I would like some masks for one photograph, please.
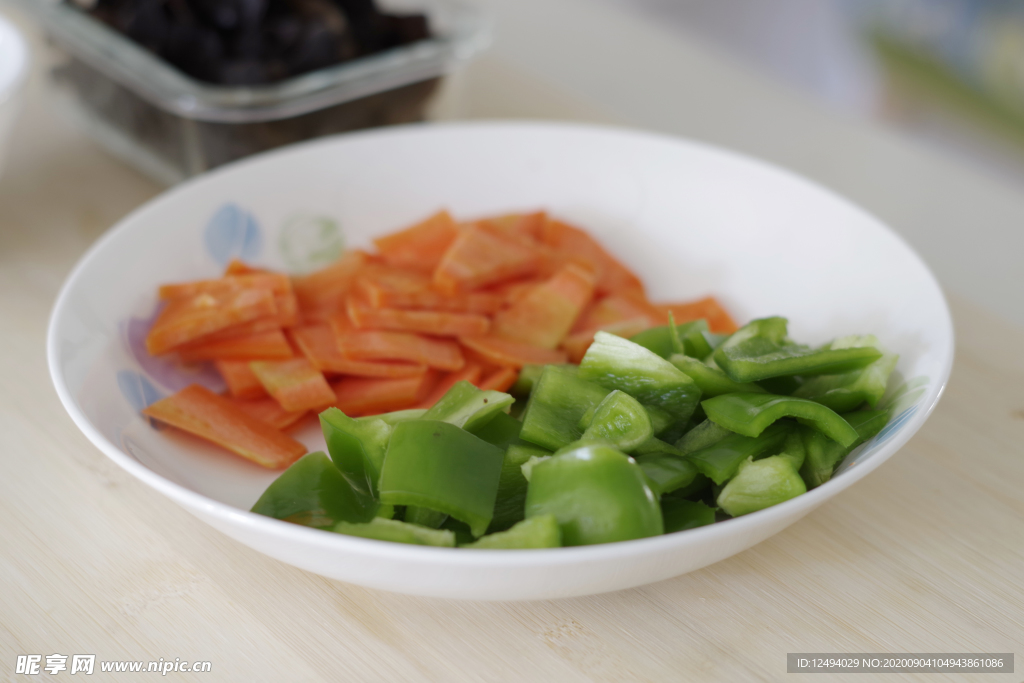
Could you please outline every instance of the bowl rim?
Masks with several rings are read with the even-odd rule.
[[[87,249],[66,278],[50,314],[47,336],[47,364],[58,397],[76,425],[96,447],[126,471],[196,515],[203,514],[266,536],[296,542],[319,549],[366,555],[385,560],[413,560],[431,565],[517,568],[587,562],[610,557],[643,557],[712,537],[757,528],[790,517],[796,519],[868,475],[906,444],[934,411],[947,386],[954,358],[954,330],[948,302],[933,272],[901,235],[866,210],[828,188],[782,166],[701,141],[621,126],[540,121],[497,120],[403,125],[348,133],[307,141],[240,160],[195,177],[155,197],[130,212]],[[524,550],[487,550],[437,548],[359,538],[305,527],[246,511],[197,493],[150,470],[107,439],[82,412],[66,384],[59,356],[58,343],[63,311],[79,280],[88,272],[92,260],[122,233],[130,232],[139,217],[192,191],[193,186],[253,166],[274,163],[278,158],[302,154],[312,148],[344,143],[356,139],[431,134],[435,131],[457,131],[462,129],[501,132],[546,129],[567,130],[636,138],[698,149],[784,176],[843,205],[894,237],[918,263],[939,296],[948,349],[939,371],[912,415],[870,458],[820,486],[783,503],[744,516],[677,533],[600,545]]]

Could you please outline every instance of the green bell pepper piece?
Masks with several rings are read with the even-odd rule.
[[[445,547],[454,547],[456,541],[454,532],[448,530],[432,529],[400,521],[380,518],[376,518],[367,523],[355,523],[341,522],[332,528],[336,533],[370,539],[418,545]]]
[[[519,398],[529,397],[547,365],[525,364],[520,370],[517,380],[510,389],[509,393]],[[557,367],[570,368],[576,369],[576,366],[572,364],[553,364]]]
[[[710,367],[701,361],[686,355],[675,354],[668,358],[670,362],[693,380],[701,390],[702,397],[713,397],[728,393],[741,392],[764,392],[764,389],[753,383],[742,383],[733,381],[722,370]]]
[[[377,497],[378,482],[385,454],[393,427],[382,419],[352,419],[336,408],[327,408],[319,417],[324,437],[332,460],[337,467],[353,487],[373,497]]]
[[[793,395],[820,403],[839,413],[850,412],[866,402],[872,408],[876,407],[886,390],[889,378],[898,361],[898,355],[884,352],[881,357],[864,368],[834,375],[823,375],[807,379],[801,386],[794,391]],[[872,347],[878,348],[877,338],[872,335],[838,338],[829,347],[833,349]]]
[[[688,454],[689,458],[701,473],[707,476],[716,484],[721,485],[735,475],[741,463],[748,458],[763,454],[783,444],[787,435],[793,426],[784,422],[767,427],[758,437],[750,437],[739,434],[731,434],[711,445]]]
[[[825,406],[806,399],[760,393],[732,393],[706,400],[701,403],[709,419],[723,427],[744,436],[755,437],[771,424],[784,417],[795,417],[808,422],[827,436],[845,446],[851,445],[857,438],[857,431],[837,414]]]
[[[836,349],[827,348],[815,350],[807,346],[794,343],[787,336],[787,319],[779,317],[774,317],[755,320],[739,330],[717,348],[713,356],[716,363],[730,378],[738,382],[751,382],[784,375],[813,375],[842,373],[861,368],[875,361],[881,356],[881,352],[871,347]]]
[[[670,452],[656,452],[643,455],[634,455],[635,460],[650,480],[652,488],[659,495],[673,492],[690,484],[698,474],[697,467],[684,456]]]
[[[461,545],[460,547],[474,549],[529,549],[552,548],[561,546],[561,532],[556,518],[552,515],[540,515],[520,522],[505,531],[488,534],[475,542]]]
[[[486,424],[471,430],[467,430],[487,442],[503,450],[515,443],[521,443],[519,436],[523,424],[506,413],[498,412]]]
[[[644,347],[661,357],[667,359],[674,353],[686,353],[690,355],[697,355],[703,353],[704,357],[712,351],[701,333],[709,330],[706,320],[702,319],[680,324],[673,324],[647,329],[629,338],[629,340]]]
[[[596,407],[593,418],[580,439],[587,443],[602,443],[627,453],[653,436],[652,424],[648,413],[642,405],[630,395],[615,389]]]
[[[440,528],[444,522],[448,519],[449,515],[445,513],[439,512],[425,507],[417,506],[407,506],[404,518],[405,522],[433,529]]]
[[[666,534],[685,530],[711,524],[715,522],[715,509],[701,502],[696,502],[675,498],[664,498],[661,502],[662,512]]]
[[[771,456],[758,460],[747,459],[741,466],[737,474],[725,486],[717,497],[717,505],[731,516],[736,517],[763,509],[778,504],[802,494],[807,490],[803,480],[794,468],[790,459],[778,456]]]
[[[557,450],[579,439],[584,431],[579,426],[580,420],[587,411],[597,406],[612,390],[580,378],[576,367],[567,367],[547,365],[531,395],[523,417],[520,438],[551,451]]]
[[[690,378],[669,362],[647,349],[626,339],[604,332],[599,331],[583,358],[579,370],[579,378],[592,381],[610,389],[618,389],[629,394],[642,403],[663,408],[675,416],[678,421],[684,422],[690,418],[700,398],[700,390]]]
[[[370,416],[359,417],[354,419],[361,422],[367,422],[375,420],[382,420],[388,424],[393,426],[403,421],[422,418],[427,409],[408,409],[397,411]]]
[[[663,433],[678,424],[678,420],[667,411],[656,406],[644,405],[643,407],[647,413],[650,421],[653,433],[656,435]],[[585,432],[592,422],[597,408],[596,405],[586,411],[580,419],[578,426],[581,431]]]
[[[803,384],[804,380],[801,376],[785,375],[760,380],[753,384],[770,394],[790,396]]]
[[[568,453],[557,455],[534,466],[526,501],[526,518],[550,514],[556,517],[562,533],[563,544],[567,546],[585,545],[643,538],[663,534],[663,522],[657,497],[648,484],[647,478],[637,464],[622,453],[606,446],[584,446]]]
[[[488,529],[490,533],[506,530],[524,519],[525,515],[524,511],[528,482],[523,474],[522,467],[532,457],[542,457],[550,455],[549,451],[527,444],[510,444],[504,454],[492,521]]]
[[[515,399],[509,394],[492,390],[482,391],[467,381],[460,381],[454,385],[423,415],[421,419],[443,421],[465,429],[471,432],[483,426],[498,413],[505,411],[511,406]]]
[[[663,500],[667,498],[690,499],[694,499],[702,495],[712,484],[711,479],[699,471],[691,483],[667,494],[663,494]]]
[[[339,522],[365,522],[373,519],[380,506],[365,490],[358,490],[353,487],[326,454],[318,451],[304,455],[276,478],[260,497],[251,510],[255,513],[314,528],[329,529]]]
[[[684,455],[689,454],[708,447],[734,433],[710,420],[706,419],[676,441],[675,445]]]
[[[475,536],[481,536],[492,520],[504,454],[501,450],[464,430],[445,422],[429,420],[415,420],[400,423],[394,427],[380,478],[380,500],[387,504],[419,506],[450,515],[468,524]]]
[[[782,452],[776,454],[780,457],[789,459],[795,470],[799,471],[806,459],[806,445],[803,431],[812,429],[801,425],[791,430],[787,435]],[[836,443],[819,432],[816,432],[829,441]]]
[[[808,489],[814,488],[830,480],[835,468],[853,449],[879,432],[889,420],[889,414],[883,410],[864,410],[843,415],[844,420],[857,432],[857,440],[849,446],[841,445],[818,431],[806,428],[802,431],[806,455],[805,460],[799,471],[805,482]]]

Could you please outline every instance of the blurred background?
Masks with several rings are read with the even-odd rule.
[[[0,168],[0,230],[11,236],[58,225],[85,225],[86,244],[127,212],[167,187],[218,165],[300,140],[368,127],[422,121],[492,118],[542,118],[622,125],[706,141],[775,162],[827,185],[881,217],[921,254],[947,289],[1024,326],[1024,87],[1024,0],[403,0],[0,0],[0,13],[20,28],[32,56],[28,78],[13,96],[3,92],[4,40],[0,34]],[[12,129],[6,155],[2,146],[4,129]]]

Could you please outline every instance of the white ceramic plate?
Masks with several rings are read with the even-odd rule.
[[[488,123],[393,128],[317,141],[248,160],[188,182],[140,208],[109,232],[86,254],[66,282],[53,312],[48,341],[49,364],[56,388],[69,414],[92,442],[126,470],[231,537],[275,558],[329,577],[381,589],[441,597],[504,600],[566,597],[629,588],[695,570],[744,550],[785,528],[880,465],[918,430],[936,404],[950,373],[954,337],[948,308],[933,276],[908,246],[876,219],[822,188],[770,165],[693,142],[625,130],[557,124]],[[405,226],[444,206],[460,217],[542,208],[587,228],[645,280],[655,301],[717,295],[740,321],[767,315],[787,316],[793,337],[811,344],[852,333],[873,333],[900,356],[894,390],[886,400],[896,416],[882,433],[850,455],[833,481],[791,501],[748,516],[677,534],[603,546],[529,551],[464,551],[378,542],[304,528],[246,512],[276,475],[191,437],[150,424],[138,410],[193,381],[219,384],[212,372],[190,372],[147,356],[140,343],[154,310],[158,283],[216,276],[233,255],[274,268],[304,271],[330,261],[342,247],[368,246],[370,237]],[[324,446],[313,425],[298,436],[313,450]]]

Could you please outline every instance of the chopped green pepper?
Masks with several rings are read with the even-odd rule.
[[[585,443],[603,443],[627,453],[654,436],[651,421],[648,413],[640,403],[630,395],[615,389],[597,406],[592,419],[581,438]]]
[[[703,357],[712,352],[702,333],[708,330],[707,322],[702,319],[676,325],[669,325],[651,328],[643,331],[629,338],[629,340],[644,347],[661,357],[667,359],[674,353],[686,353],[690,355],[697,355],[703,353]]]
[[[487,423],[482,426],[469,431],[485,441],[503,450],[514,443],[520,443],[519,434],[523,424],[505,413],[499,412],[492,417]]]
[[[680,421],[684,422],[690,418],[700,398],[700,390],[690,378],[669,362],[644,347],[617,336],[600,331],[595,334],[595,339],[582,359],[578,376],[585,380],[592,380],[605,387],[626,392],[642,403],[666,409]]]
[[[460,381],[454,385],[423,415],[421,419],[443,421],[465,429],[471,432],[484,425],[498,413],[507,410],[515,400],[511,395],[493,390],[483,391],[466,381]]]
[[[898,360],[898,355],[884,352],[881,357],[864,368],[834,375],[823,375],[810,378],[794,391],[793,395],[818,402],[837,412],[848,412],[865,403],[874,408],[885,393],[889,378]],[[869,347],[878,348],[878,340],[872,335],[839,338],[830,345],[830,349],[856,348]]]
[[[739,434],[731,434],[711,445],[688,454],[689,459],[693,462],[699,471],[713,480],[715,484],[722,484],[735,475],[741,463],[750,457],[755,457],[783,444],[789,431],[793,428],[790,424],[780,423],[771,425],[756,437],[750,437]]]
[[[382,420],[392,426],[400,422],[415,419],[421,419],[426,411],[426,409],[408,409],[397,411],[370,416],[355,418],[357,421],[366,422],[374,420]]]
[[[336,408],[329,408],[319,415],[322,429],[331,458],[336,466],[354,488],[372,497],[377,497],[377,486],[388,443],[393,427],[382,419],[352,419]]]
[[[455,547],[455,534],[450,530],[432,529],[400,521],[380,518],[376,518],[367,523],[355,523],[341,522],[332,528],[335,533],[370,539],[418,545],[445,547]]]
[[[857,439],[848,446],[844,446],[812,429],[803,430],[804,444],[806,452],[806,458],[799,471],[809,490],[829,481],[837,465],[857,446],[881,431],[888,420],[888,412],[881,410],[864,410],[846,414],[842,417],[857,433]]]
[[[794,343],[787,336],[787,319],[779,317],[773,317],[755,320],[739,330],[717,348],[714,354],[714,361],[730,378],[738,382],[751,382],[784,375],[813,375],[842,373],[861,368],[877,360],[883,354],[871,347],[836,349],[827,348],[815,350],[807,346]]]
[[[320,451],[307,454],[288,467],[264,492],[252,508],[251,512],[306,526],[323,529],[329,529],[339,522],[365,522],[373,519],[380,506],[365,490],[355,490],[327,455]]]
[[[701,390],[702,396],[709,398],[728,393],[739,392],[764,392],[764,389],[753,383],[742,383],[733,381],[720,369],[710,367],[701,361],[682,354],[674,354],[669,358],[670,362],[693,380]]]
[[[556,517],[561,528],[563,544],[567,546],[584,545],[642,538],[663,534],[663,522],[657,497],[647,483],[647,478],[637,464],[620,452],[605,446],[585,446],[538,463],[533,469],[526,502],[526,518],[550,514]]]
[[[380,500],[387,504],[419,506],[450,515],[468,524],[475,537],[485,532],[492,519],[504,454],[501,450],[464,430],[445,422],[429,420],[413,420],[395,425],[388,447],[380,480]]]
[[[837,414],[825,406],[806,399],[759,393],[734,393],[723,395],[703,401],[702,405],[709,419],[731,431],[750,437],[756,437],[771,424],[784,417],[796,417],[811,423],[816,428],[832,439],[845,446],[852,444],[857,438],[857,431]]]
[[[790,459],[779,456],[772,456],[758,460],[747,459],[740,467],[736,476],[729,481],[718,495],[717,502],[719,507],[733,517],[751,513],[783,502],[806,492],[806,486],[794,467]]]
[[[672,492],[688,485],[694,480],[698,473],[697,467],[684,456],[668,452],[657,452],[644,455],[636,455],[635,460],[650,480],[653,488],[658,495]]]
[[[475,549],[532,549],[561,547],[561,532],[556,518],[552,515],[540,515],[520,522],[506,531],[488,534],[475,542],[461,545],[461,547]]]
[[[410,505],[406,507],[404,519],[405,522],[433,529],[440,528],[450,515],[440,512],[423,507]]]
[[[595,383],[579,378],[577,368],[547,365],[531,394],[522,422],[521,439],[553,451],[579,439],[584,431],[579,426],[580,420],[588,410],[597,406],[612,390]]]
[[[507,447],[502,465],[492,522],[488,528],[489,532],[504,531],[525,518],[524,509],[528,485],[527,481],[523,474],[522,467],[531,457],[543,457],[551,453],[538,447],[525,444],[512,444]]]
[[[679,449],[683,454],[688,454],[708,447],[734,433],[711,421],[706,419],[684,435],[675,443],[675,447]]]
[[[715,521],[715,509],[701,502],[696,502],[675,498],[664,498],[661,502],[661,506],[666,534],[685,530],[711,524]]]

